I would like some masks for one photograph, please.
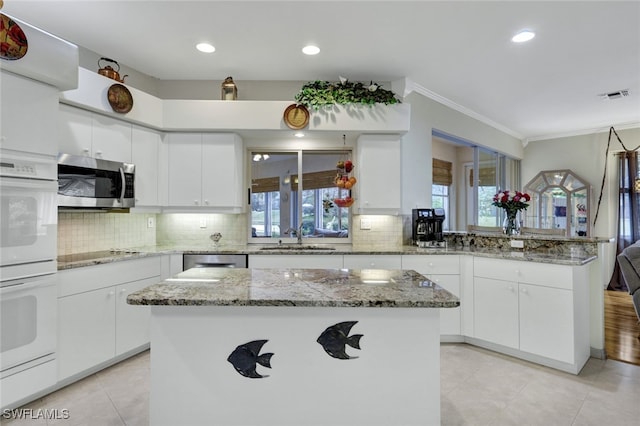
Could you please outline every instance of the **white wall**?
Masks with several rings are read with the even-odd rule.
[[[608,137],[608,128],[599,133],[529,142],[524,150],[524,157],[521,163],[523,185],[530,181],[541,170],[570,169],[589,183],[592,187],[590,208],[593,225],[605,164],[605,154]],[[595,227],[592,227],[592,236],[605,237],[615,237],[616,233],[617,213],[616,187],[617,183],[616,167],[613,154],[610,153],[608,160],[608,169],[606,182],[599,214]],[[628,149],[633,149],[640,145],[640,128],[617,131],[622,141]],[[613,134],[610,152],[614,152],[624,150]]]

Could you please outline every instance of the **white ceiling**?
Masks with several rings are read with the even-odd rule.
[[[221,80],[231,74],[235,80],[336,80],[342,75],[353,81],[393,81],[407,77],[419,90],[525,140],[623,127],[640,127],[640,1],[565,1],[543,2],[533,1],[471,2],[329,1],[139,1],[92,0],[58,1],[5,0],[4,12],[139,71],[164,80]],[[526,27],[538,33],[530,43],[512,44],[511,35]],[[628,88],[631,96],[616,100],[603,100],[597,95]],[[218,50],[208,55],[194,50],[195,43],[209,40]],[[321,54],[311,57],[301,54],[301,48],[309,42],[320,46]]]

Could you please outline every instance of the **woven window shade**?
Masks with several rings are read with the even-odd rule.
[[[452,163],[450,162],[433,158],[432,161],[432,184],[449,186],[453,183],[452,176]]]
[[[336,170],[329,170],[325,171],[313,172],[303,174],[303,190],[311,190],[325,188],[330,188],[335,186],[334,180],[336,176]],[[298,179],[297,175],[292,175],[291,178],[292,190],[298,190],[298,184],[297,186]]]
[[[270,178],[253,179],[252,184],[252,190],[251,188],[252,193],[258,193],[280,191],[279,181],[279,177],[268,177]]]
[[[495,168],[481,168],[479,178],[479,186],[485,186],[494,187],[496,184],[496,172]],[[474,170],[471,168],[469,176],[469,183],[470,187],[473,187],[474,175]]]

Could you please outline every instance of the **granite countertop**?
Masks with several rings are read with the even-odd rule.
[[[57,261],[57,270],[63,270],[109,263],[126,260],[131,260],[135,259],[161,255],[171,253],[171,250],[160,250],[149,248],[142,250],[135,249],[114,251],[109,250],[80,253],[58,256]]]
[[[222,245],[216,248],[212,245],[194,246],[150,246],[115,252],[111,251],[101,251],[66,255],[58,257],[58,270],[62,270],[127,260],[173,253],[179,253],[198,254],[202,253],[219,254],[276,255],[376,255],[466,255],[557,264],[578,266],[587,264],[598,258],[596,255],[578,253],[570,255],[539,251],[530,251],[514,250],[508,251],[485,247],[420,248],[415,246],[406,246],[391,248],[376,248],[346,244],[324,245],[318,244],[312,246],[318,249],[307,248],[302,250],[293,250],[284,245],[281,249],[276,245],[254,245],[242,244],[240,245]],[[269,250],[263,250],[262,247],[269,247]]]
[[[127,298],[127,303],[133,305],[168,305],[191,306],[211,305],[224,306],[288,306],[311,307],[372,307],[415,308],[451,308],[459,306],[459,299],[423,276],[412,270],[298,269],[241,269],[219,268],[192,268],[164,281],[130,294]]]

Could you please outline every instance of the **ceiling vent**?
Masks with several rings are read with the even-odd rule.
[[[625,89],[626,90],[621,90],[617,91],[598,95],[600,97],[604,100],[611,100],[618,99],[629,96],[629,90]]]

